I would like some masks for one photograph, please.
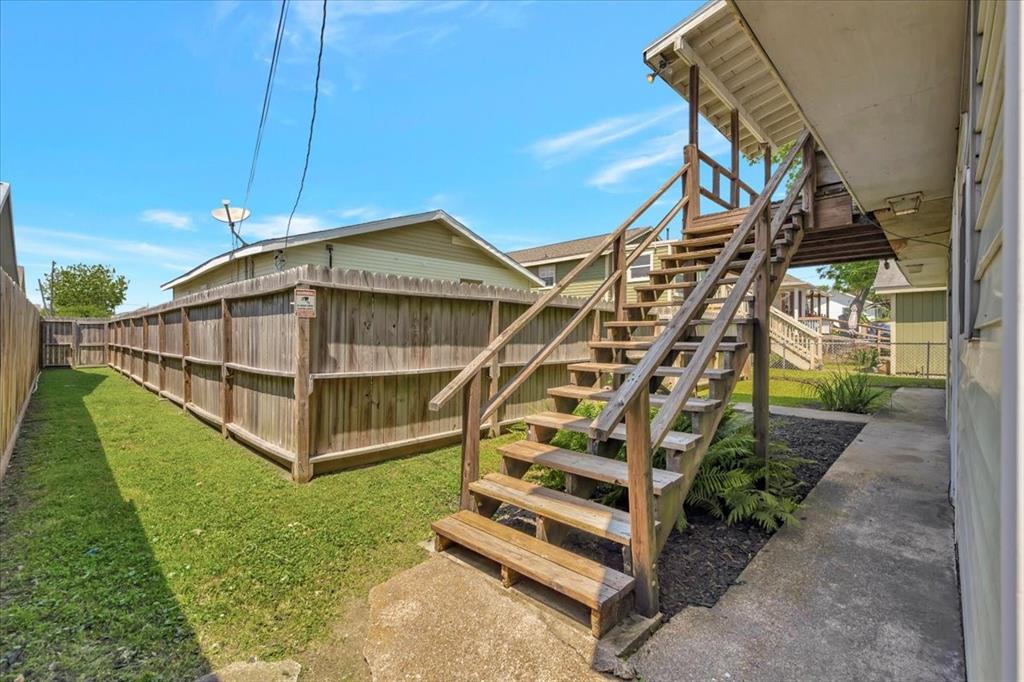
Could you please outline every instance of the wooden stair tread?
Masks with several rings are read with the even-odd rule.
[[[537,464],[569,473],[625,487],[628,486],[628,467],[626,462],[615,459],[582,453],[548,444],[523,440],[499,448],[499,452],[506,457],[533,464]],[[653,468],[653,489],[655,495],[661,495],[663,490],[682,481],[683,475],[662,469]]]
[[[611,320],[603,323],[605,327],[614,328],[658,327],[667,325],[668,320]],[[730,320],[729,324],[754,324],[755,318],[743,316],[736,316]],[[717,321],[717,318],[702,318],[689,321],[689,326],[704,325],[708,325]]]
[[[584,362],[569,364],[567,370],[594,373],[629,374],[634,371],[635,365],[627,363],[615,363]],[[685,371],[685,367],[662,366],[655,370],[655,376],[666,377],[680,377]],[[730,369],[706,368],[703,373],[705,377],[718,379],[731,376],[734,370]]]
[[[525,423],[542,427],[566,430],[586,434],[590,432],[591,419],[555,412],[542,412],[526,417]],[[670,431],[661,444],[667,449],[679,451],[686,451],[696,446],[702,437],[698,434]],[[626,426],[620,422],[608,437],[617,440],[626,440]]]
[[[655,341],[649,337],[645,340],[614,341],[610,340],[600,340],[588,342],[591,348],[629,350],[648,350]],[[732,352],[745,347],[747,342],[739,341],[732,342],[726,341],[717,344],[716,349],[720,352]],[[696,351],[702,342],[698,341],[686,341],[673,344],[673,350]]]
[[[683,298],[675,299],[631,302],[624,305],[624,309],[645,309],[657,307],[680,306],[689,299]],[[723,303],[728,299],[724,297],[716,297],[705,299],[705,304],[718,304]],[[748,294],[743,297],[743,301],[751,302],[755,299],[753,295]]]
[[[605,505],[499,473],[491,473],[470,484],[469,488],[473,493],[509,504],[563,524],[624,545],[629,545],[631,540],[631,527],[628,513]]]
[[[602,387],[590,387],[571,384],[548,389],[548,395],[581,400],[604,401],[610,400],[615,394],[614,390]],[[689,412],[706,412],[712,410],[721,404],[720,400],[697,398],[691,398],[685,403],[683,410]],[[650,404],[655,407],[663,404],[667,397],[659,394],[650,394]]]
[[[506,526],[467,510],[463,510],[432,523],[431,528],[435,533],[565,595],[593,609],[600,609],[609,603],[619,600],[633,589],[635,580],[630,576]]]

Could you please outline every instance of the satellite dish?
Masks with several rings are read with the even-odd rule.
[[[211,214],[213,218],[221,222],[230,224],[239,223],[250,217],[251,213],[249,209],[237,207],[231,207],[226,205],[219,208],[212,210]]]

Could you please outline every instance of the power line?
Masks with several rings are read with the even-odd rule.
[[[243,208],[248,208],[251,191],[255,176],[265,126],[269,113],[269,109],[272,96],[273,85],[282,44],[287,15],[288,0],[281,0],[281,4],[275,37],[275,41],[270,62],[261,113],[246,188]]]
[[[287,222],[286,233],[282,250],[286,248],[291,224],[301,198],[308,169],[311,153],[317,110],[322,59],[324,49],[327,8],[327,0],[323,0],[322,20],[320,29],[318,54],[311,117],[304,164],[299,187],[296,198]]]

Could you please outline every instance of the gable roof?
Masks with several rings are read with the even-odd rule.
[[[422,213],[401,216],[290,236],[286,239],[288,248],[324,241],[347,238],[352,236],[431,222],[440,222],[467,239],[486,252],[493,258],[539,285],[544,284],[537,276],[488,242],[443,210],[435,210]],[[228,251],[211,258],[180,276],[161,285],[162,290],[178,286],[235,259],[283,249],[285,245],[285,237],[260,240],[232,251]]]
[[[560,242],[509,252],[508,256],[524,265],[532,265],[550,261],[570,259],[575,256],[583,257],[595,249],[609,234],[609,233]],[[646,236],[654,228],[648,227],[633,228],[626,231],[626,243],[629,244],[639,240]]]

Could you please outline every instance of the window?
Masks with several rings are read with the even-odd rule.
[[[538,276],[543,282],[545,287],[552,287],[556,282],[556,269],[555,265],[541,265],[538,270]]]
[[[480,279],[460,278],[460,284],[471,284],[480,285],[484,282]]]
[[[653,251],[646,251],[640,255],[629,269],[628,277],[628,281],[644,281],[649,280],[649,274],[652,267]]]

